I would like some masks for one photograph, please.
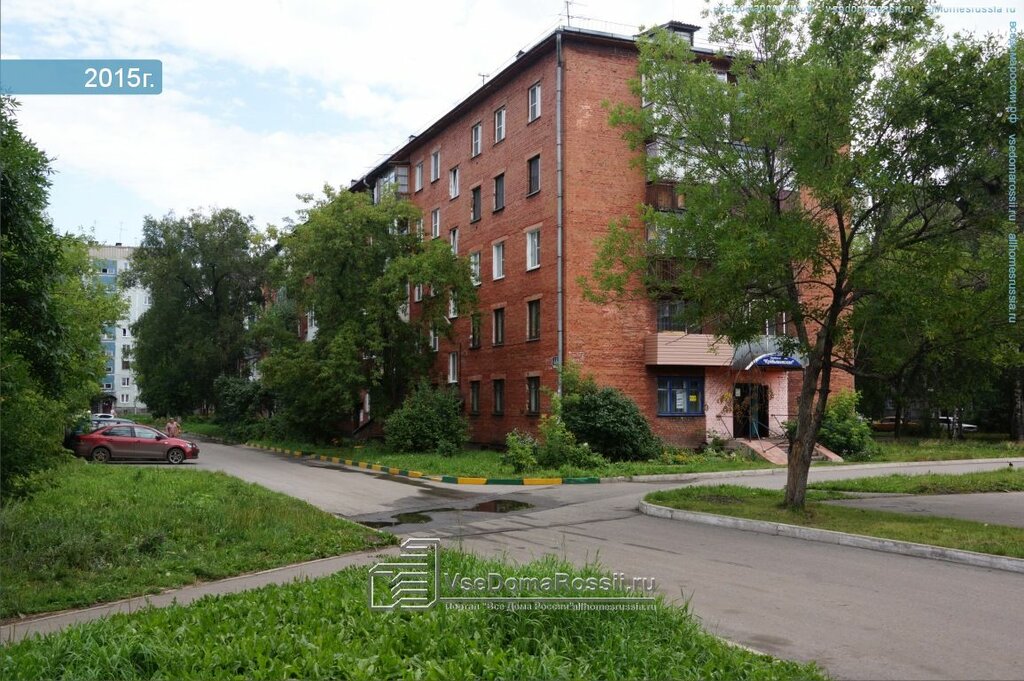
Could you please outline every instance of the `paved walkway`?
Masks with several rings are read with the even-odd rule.
[[[955,518],[986,523],[1024,528],[1024,492],[984,493],[935,495],[906,495],[863,498],[859,499],[829,502],[833,504],[851,507],[896,512],[908,514]]]

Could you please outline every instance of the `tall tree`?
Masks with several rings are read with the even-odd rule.
[[[970,231],[994,228],[1005,172],[999,151],[1009,125],[1002,103],[1005,48],[939,35],[924,0],[894,3],[884,12],[870,12],[869,2],[815,2],[804,8],[794,1],[761,3],[755,12],[745,11],[745,1],[714,8],[711,39],[731,46],[730,83],[719,81],[706,61],[697,61],[689,43],[661,30],[639,41],[639,75],[634,90],[648,106],[617,105],[611,115],[635,149],[653,143],[645,159],[650,176],[676,179],[687,210],[673,214],[649,211],[643,216],[665,239],[650,246],[623,224],[613,225],[592,274],[599,287],[615,295],[641,290],[661,294],[667,289],[696,302],[689,310],[735,343],[757,337],[765,321],[786,313],[794,336],[786,344],[806,357],[786,489],[786,505],[802,508],[811,458],[829,394],[836,354],[849,343],[849,312],[870,291],[871,272],[893,253],[915,251]],[[689,266],[648,271],[646,263],[653,249]]]
[[[337,426],[349,418],[362,390],[369,390],[375,413],[384,414],[399,403],[410,383],[426,373],[434,358],[426,342],[431,328],[442,336],[449,332],[448,307],[453,296],[458,313],[465,314],[475,305],[476,295],[467,259],[455,256],[446,241],[423,241],[421,233],[409,226],[418,223],[419,212],[412,205],[387,195],[375,205],[367,194],[326,189],[323,198],[305,197],[309,203],[300,225],[280,239],[280,256],[275,262],[276,282],[284,285],[259,326],[268,356],[259,364],[265,385],[274,393],[291,426],[321,438],[337,433]],[[301,342],[296,333],[297,315],[311,312],[318,329],[311,342]],[[427,291],[414,311],[410,309],[411,289],[419,283]]]
[[[18,478],[53,461],[60,450],[64,429],[89,406],[89,400],[97,393],[106,360],[98,339],[104,327],[114,322],[125,307],[122,300],[108,292],[99,282],[85,242],[76,238],[56,234],[45,212],[48,200],[50,159],[18,130],[16,118],[17,103],[8,98],[0,98],[0,303],[0,448],[0,487],[5,496],[16,487]]]
[[[250,219],[231,209],[220,209],[207,214],[195,210],[183,218],[170,214],[159,220],[146,217],[141,246],[134,252],[126,283],[147,287],[153,300],[150,307],[139,319],[132,330],[137,337],[133,352],[142,399],[157,413],[183,412],[206,408],[214,402],[214,380],[221,374],[237,375],[246,347],[246,320],[254,315],[262,301],[266,257],[265,239]]]

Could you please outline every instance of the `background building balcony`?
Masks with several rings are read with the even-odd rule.
[[[650,365],[728,366],[732,364],[734,353],[734,347],[725,340],[716,341],[715,335],[709,334],[666,331],[648,335],[645,339],[644,349],[645,353],[645,364]]]

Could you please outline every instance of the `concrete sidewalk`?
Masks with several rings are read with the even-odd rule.
[[[1024,492],[991,492],[983,493],[933,495],[907,495],[876,497],[826,502],[830,504],[856,508],[887,511],[907,514],[954,518],[998,525],[1024,528]]]
[[[229,594],[250,590],[273,584],[282,584],[323,577],[353,566],[372,565],[385,556],[398,554],[398,547],[388,547],[303,562],[215,581],[202,583],[149,595],[134,597],[81,609],[32,616],[0,626],[0,643],[14,642],[35,634],[43,635],[64,629],[69,626],[120,613],[129,613],[150,607],[162,608],[172,605],[187,605],[205,596]]]

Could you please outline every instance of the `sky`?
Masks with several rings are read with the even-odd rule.
[[[511,60],[567,20],[564,0],[394,0],[387,2],[336,0],[177,0],[169,2],[114,0],[4,0],[0,21],[0,56],[5,59],[160,59],[163,63],[163,93],[155,96],[86,96],[20,95],[20,129],[54,160],[49,212],[57,231],[88,234],[102,243],[139,244],[144,217],[187,213],[190,209],[235,208],[261,226],[282,224],[302,206],[296,194],[317,193],[326,184],[348,187],[412,136],[426,128]],[[706,26],[700,0],[583,0],[568,5],[571,25],[632,36],[640,25],[651,26],[673,19]],[[943,4],[948,9],[1001,8],[1002,13],[949,12],[938,15],[946,30],[1007,34],[1011,12],[1022,5],[1011,0],[962,0]]]

